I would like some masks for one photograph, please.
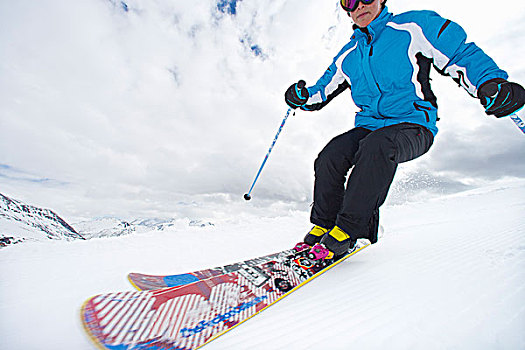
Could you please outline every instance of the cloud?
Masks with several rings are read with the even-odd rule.
[[[351,33],[351,23],[336,1],[263,0],[259,1],[104,1],[80,0],[72,3],[55,0],[43,2],[22,1],[0,3],[0,77],[0,164],[39,179],[54,179],[48,183],[34,184],[6,180],[2,185],[13,196],[29,202],[48,200],[44,205],[74,215],[157,211],[170,214],[179,202],[192,202],[192,197],[241,199],[253,180],[287,109],[283,101],[284,90],[293,82],[302,78],[312,83],[319,78]],[[451,184],[464,178],[492,179],[510,175],[523,177],[522,134],[508,121],[498,121],[485,117],[480,106],[450,80],[435,75],[435,88],[441,107],[440,133],[433,150],[420,164],[430,173],[448,174]],[[286,201],[306,207],[311,199],[313,179],[313,159],[330,138],[352,128],[355,106],[346,92],[319,113],[299,112],[288,120],[254,191],[254,197],[263,202]],[[414,8],[431,8],[463,24],[470,36],[518,81],[525,82],[525,71],[521,67],[524,9],[521,3],[512,0],[505,5],[515,10],[506,19],[490,17],[491,3],[485,0],[473,7],[456,1],[442,1],[437,9],[434,2],[424,1],[417,4],[401,0],[391,0],[388,7],[397,13]]]

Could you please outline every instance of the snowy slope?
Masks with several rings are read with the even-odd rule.
[[[39,208],[8,197],[0,193],[0,238],[11,238],[15,240],[31,240],[54,239],[82,239],[82,236],[77,233],[74,228],[54,212],[52,210]]]
[[[514,180],[424,202],[386,206],[381,214],[385,233],[380,242],[345,262],[239,327],[209,344],[205,349],[424,349],[525,349],[525,224],[525,181]],[[15,245],[1,251],[2,278],[0,284],[0,334],[4,349],[94,349],[82,331],[78,312],[83,301],[93,295],[111,291],[132,290],[125,277],[130,270],[148,273],[174,273],[223,264],[289,247],[309,228],[307,212],[289,212],[285,217],[267,218],[243,215],[241,220],[231,217],[204,227],[179,224],[165,230],[84,241],[47,241]]]

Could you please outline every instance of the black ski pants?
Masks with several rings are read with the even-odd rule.
[[[423,126],[409,123],[402,123],[372,131],[359,127],[353,129],[332,139],[320,153],[315,162],[315,172],[314,201],[311,213],[311,223],[329,229],[336,225],[350,235],[353,241],[359,238],[369,238],[372,243],[376,243],[379,220],[379,208],[384,202],[396,171],[398,164],[417,158],[429,150],[433,142],[433,134]],[[348,171],[352,169],[345,188],[345,182]]]

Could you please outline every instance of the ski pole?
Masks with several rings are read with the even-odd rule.
[[[521,110],[516,112],[513,114],[509,116],[523,133],[525,133],[525,123],[523,119],[519,116],[518,112],[523,116],[521,117],[525,118],[525,107],[522,107]]]
[[[244,194],[244,199],[248,201],[249,200],[251,199],[251,192],[260,175],[263,168],[276,142],[278,137],[281,132],[284,125],[287,119],[292,111],[292,108],[288,108],[287,112],[282,122],[268,151],[268,152],[265,157],[249,190],[248,193]]]
[[[517,126],[524,134],[525,132],[525,121],[524,123],[525,115],[525,107],[523,106],[518,110],[507,116],[517,125]],[[486,105],[487,105],[486,109],[490,107],[494,102],[495,101],[490,99],[492,98],[485,97]],[[499,92],[499,88],[498,86],[498,90]]]

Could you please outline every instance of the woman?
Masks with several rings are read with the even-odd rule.
[[[374,244],[377,240],[379,207],[384,203],[398,164],[417,158],[429,150],[437,133],[437,100],[431,89],[429,76],[431,64],[442,74],[449,76],[473,96],[480,99],[488,114],[498,117],[508,116],[524,105],[525,91],[521,85],[507,81],[508,75],[495,64],[493,60],[473,43],[465,44],[466,34],[460,26],[430,11],[412,11],[393,16],[385,6],[386,0],[341,0],[341,5],[355,23],[352,38],[335,57],[332,63],[314,86],[306,87],[302,80],[292,85],[285,93],[285,100],[290,107],[308,111],[319,110],[347,88],[351,88],[352,98],[360,110],[356,115],[355,128],[331,140],[321,152],[315,162],[314,202],[310,221],[315,225],[304,239],[319,259],[341,255],[353,247],[358,238],[367,238]],[[352,166],[352,170],[345,188],[345,177]]]

